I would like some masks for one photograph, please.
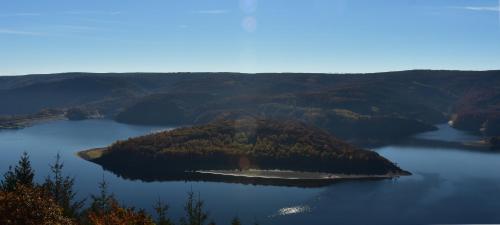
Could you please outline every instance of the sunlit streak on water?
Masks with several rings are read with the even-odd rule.
[[[304,206],[300,206],[301,205],[297,206],[289,207],[279,209],[277,213],[272,216],[272,217],[277,216],[284,216],[298,214],[309,212],[311,212],[311,208],[310,207],[305,205]]]

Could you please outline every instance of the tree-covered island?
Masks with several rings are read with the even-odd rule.
[[[198,126],[180,128],[169,131],[164,131],[117,142],[106,148],[79,152],[80,156],[101,165],[105,168],[125,177],[136,179],[154,180],[167,176],[173,176],[180,180],[180,174],[189,173],[197,171],[234,170],[292,171],[307,174],[313,172],[360,177],[381,176],[390,177],[410,174],[375,152],[355,147],[334,137],[325,131],[296,121],[284,121],[249,118],[235,120],[221,120]]]

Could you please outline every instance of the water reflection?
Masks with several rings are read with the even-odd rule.
[[[174,181],[191,182],[221,182],[231,184],[257,185],[264,186],[298,187],[307,188],[311,188],[328,186],[342,181],[343,180],[325,179],[310,179],[306,180],[296,179],[282,179],[276,178],[270,179],[268,178],[254,177],[227,176],[214,174],[202,174],[193,172],[175,173],[157,173],[153,176],[144,176],[144,173],[140,172],[136,174],[131,173],[131,171],[127,170],[123,171],[118,169],[106,169],[121,178],[132,180],[137,180],[145,182],[170,182]],[[372,178],[369,180],[384,179],[382,178]]]
[[[329,221],[335,221],[339,224],[419,224],[488,223],[500,221],[499,211],[500,183],[489,179],[467,179],[456,181],[451,181],[437,174],[420,174],[412,178],[405,178],[395,181],[376,181],[369,184],[362,182],[354,182],[335,185],[328,188],[307,204],[314,206],[314,210],[309,213],[298,216],[290,215],[286,217],[277,217],[272,221],[278,224],[329,224]]]
[[[500,222],[500,154],[488,151],[484,152],[461,145],[453,145],[449,143],[478,140],[479,137],[457,131],[445,125],[441,125],[437,131],[415,136],[414,142],[407,142],[375,149],[379,153],[413,173],[413,176],[390,180],[370,181],[372,182],[356,181],[336,184],[325,188],[322,192],[302,203],[311,207],[312,211],[302,214],[273,217],[271,221],[276,224],[329,224],[333,223],[342,224],[459,224],[496,223]]]
[[[131,126],[108,121],[60,121],[53,123],[39,125],[21,130],[0,132],[0,170],[5,171],[9,164],[15,163],[22,151],[29,151],[38,180],[42,180],[49,170],[48,165],[58,151],[63,155],[67,174],[76,177],[77,190],[82,197],[97,192],[97,184],[102,178],[103,174],[110,185],[110,189],[123,203],[152,211],[151,204],[160,197],[171,205],[170,216],[177,220],[181,215],[187,191],[192,189],[200,193],[210,211],[211,218],[223,223],[230,220],[237,214],[246,225],[257,221],[261,224],[285,224],[289,225],[310,224],[413,224],[500,223],[500,154],[476,151],[475,149],[460,149],[455,146],[433,145],[437,142],[425,142],[428,144],[403,143],[382,147],[374,150],[415,175],[391,180],[359,181],[340,182],[321,188],[308,188],[267,186],[232,183],[173,181],[165,182],[146,182],[127,180],[105,171],[97,165],[74,156],[75,151],[109,145],[116,140],[152,132],[163,127],[151,127]],[[420,137],[449,142],[478,139],[468,138],[465,134],[442,125],[439,132],[425,134]]]

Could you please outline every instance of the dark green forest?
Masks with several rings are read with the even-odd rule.
[[[353,146],[334,137],[324,130],[296,121],[281,121],[264,119],[246,118],[237,120],[220,120],[204,125],[181,128],[128,139],[124,141],[118,141],[106,149],[101,157],[92,160],[110,170],[128,174],[139,173],[143,175],[159,173],[182,173],[186,171],[228,169],[271,169],[348,174],[363,174],[367,175],[398,174],[402,175],[409,174],[373,151],[364,150]]]

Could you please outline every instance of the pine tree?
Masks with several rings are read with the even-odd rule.
[[[16,177],[13,171],[12,166],[9,166],[9,170],[3,175],[4,177],[4,178],[1,183],[1,189],[4,191],[9,192],[14,190],[17,184]]]
[[[56,159],[53,165],[50,165],[52,176],[48,175],[43,186],[52,196],[55,201],[63,208],[64,215],[75,218],[78,218],[79,210],[83,207],[85,199],[79,201],[75,200],[76,196],[76,192],[73,190],[74,182],[74,178],[67,176],[63,176],[63,173],[62,173],[64,165],[61,161],[60,154],[56,154]]]
[[[158,217],[157,218],[156,224],[159,225],[174,225],[168,217],[167,214],[169,207],[168,205],[164,204],[159,198],[154,208],[156,212]]]
[[[234,218],[233,219],[231,222],[231,225],[242,225],[241,222],[238,217],[236,217]]]
[[[180,224],[183,225],[205,225],[208,218],[208,213],[204,211],[203,206],[204,206],[204,202],[200,199],[199,195],[197,199],[195,199],[194,194],[192,191],[188,193],[188,199],[184,208],[186,213],[186,217],[181,219]]]
[[[17,185],[22,185],[28,187],[33,187],[34,185],[33,178],[34,180],[34,170],[32,169],[30,161],[27,152],[23,152],[20,159],[14,169],[10,166],[8,171],[4,175],[4,180],[1,182],[2,190],[7,191],[13,191]]]
[[[100,194],[96,196],[97,195],[91,195],[92,202],[89,210],[93,212],[105,213],[110,211],[112,207],[113,203],[116,203],[116,200],[113,195],[108,193],[106,180],[105,182],[104,177],[102,181],[102,182],[99,183]]]

